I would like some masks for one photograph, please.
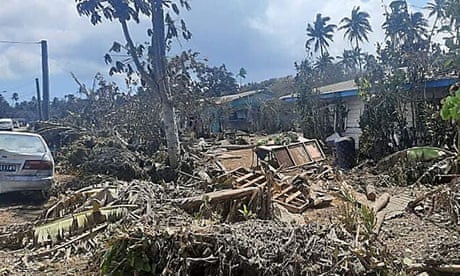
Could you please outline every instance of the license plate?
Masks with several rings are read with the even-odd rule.
[[[16,165],[12,164],[0,164],[0,172],[15,172],[16,170]]]

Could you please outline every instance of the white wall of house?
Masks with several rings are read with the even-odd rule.
[[[348,111],[346,120],[345,121],[345,131],[342,136],[348,136],[352,137],[355,141],[355,148],[359,148],[359,137],[362,132],[359,125],[360,117],[363,112],[364,108],[364,103],[359,96],[348,97],[343,99],[345,104]]]

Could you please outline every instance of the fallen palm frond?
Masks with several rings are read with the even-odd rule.
[[[82,231],[89,229],[107,221],[113,222],[117,220],[127,213],[129,208],[134,208],[138,206],[134,205],[118,205],[116,206],[112,206],[99,208],[98,206],[93,207],[93,209],[70,215],[70,216],[53,221],[34,227],[33,231],[34,235],[34,244],[55,243],[67,235],[84,232]]]
[[[294,227],[268,220],[251,220],[240,223],[215,226],[207,230],[203,229],[199,233],[180,230],[172,233],[154,231],[144,232],[133,229],[112,241],[111,246],[106,253],[102,265],[102,273],[124,275],[141,274],[158,275],[162,274],[175,275],[357,275],[369,272],[379,275],[385,275],[385,271],[390,275],[395,275],[398,269],[390,256],[384,251],[371,244],[359,243],[353,246],[353,236],[338,225],[320,226],[316,224],[310,224]],[[351,254],[355,250],[360,254]]]
[[[47,219],[61,217],[65,215],[73,212],[79,208],[79,207],[84,206],[93,199],[98,200],[103,206],[112,201],[116,198],[117,189],[114,187],[104,187],[102,188],[86,188],[76,192],[67,197],[65,197],[53,205],[49,208],[43,213],[42,218]]]

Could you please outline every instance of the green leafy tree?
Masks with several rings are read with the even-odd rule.
[[[216,67],[209,67],[207,66],[197,73],[197,76],[199,80],[199,84],[202,90],[206,96],[211,97],[217,97],[237,93],[238,87],[236,80],[231,72],[227,70],[225,64],[220,65],[222,66]]]
[[[450,91],[451,95],[447,96],[443,101],[442,108],[440,114],[441,114],[441,118],[445,120],[449,120],[455,122],[457,129],[457,151],[460,151],[460,85],[457,83],[451,87]]]
[[[101,23],[103,19],[120,24],[126,44],[114,42],[111,51],[117,53],[123,50],[130,56],[129,62],[113,61],[109,54],[105,55],[106,62],[114,63],[110,73],[125,72],[131,82],[136,76],[140,76],[141,82],[152,98],[156,97],[160,99],[162,110],[161,115],[165,129],[165,133],[168,149],[169,162],[172,167],[177,167],[180,159],[179,148],[178,130],[176,120],[173,94],[171,92],[167,69],[166,50],[171,43],[171,39],[181,36],[185,39],[191,39],[191,34],[188,30],[184,21],[177,22],[173,19],[173,15],[179,15],[180,7],[189,10],[190,6],[186,0],[180,0],[178,4],[173,1],[149,0],[76,0],[77,11],[81,15],[88,16],[93,25]],[[146,45],[138,45],[133,40],[128,26],[128,22],[140,23],[142,17],[146,18],[150,25],[146,32],[150,39]]]
[[[328,16],[324,17],[319,13],[318,13],[315,20],[312,25],[308,22],[307,29],[307,35],[308,39],[306,43],[306,48],[309,49],[311,44],[314,43],[314,53],[320,51],[320,55],[323,56],[327,52],[327,48],[331,45],[328,43],[333,41],[333,35],[336,25],[327,23],[331,20]]]
[[[295,64],[297,72],[295,79],[295,84],[296,92],[299,97],[296,107],[297,111],[300,115],[300,126],[302,129],[304,136],[310,138],[324,139],[334,131],[329,120],[328,108],[326,108],[326,103],[320,99],[320,95],[316,93],[314,88],[318,86],[319,81],[318,76],[313,64],[309,59],[305,59],[299,64]]]

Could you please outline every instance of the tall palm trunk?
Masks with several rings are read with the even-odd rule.
[[[361,59],[359,53],[358,54],[358,62],[360,73],[361,76],[362,74],[362,66]],[[359,47],[359,40],[357,36],[356,39],[356,49],[354,50],[358,51]]]

